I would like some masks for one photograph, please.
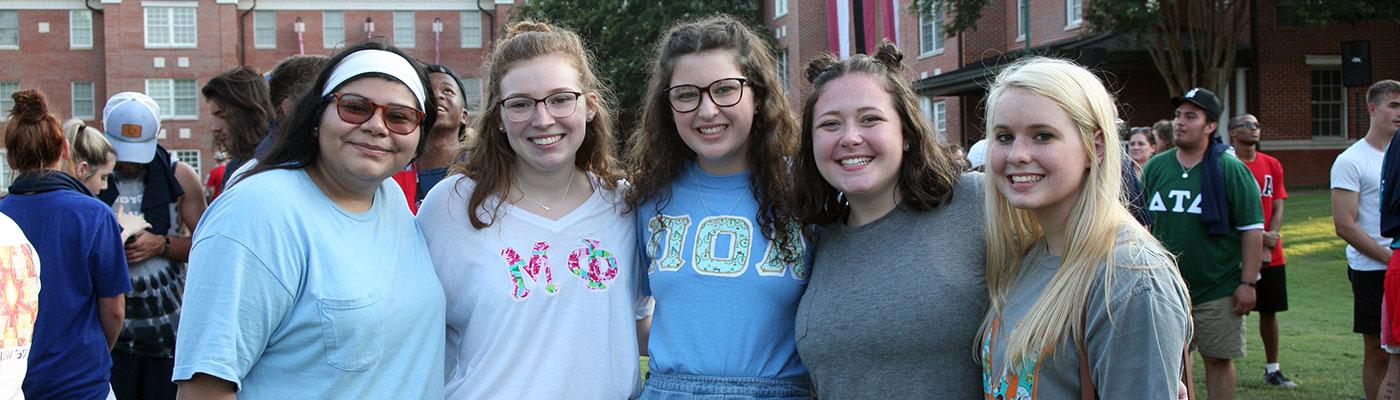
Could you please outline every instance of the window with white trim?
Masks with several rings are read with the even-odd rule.
[[[93,42],[92,14],[90,10],[69,10],[70,28],[70,48],[77,49],[85,49],[92,48]]]
[[[1347,134],[1346,123],[1346,91],[1342,83],[1342,75],[1340,67],[1322,66],[1313,66],[1311,73],[1311,121],[1313,137],[1328,137],[1345,138]]]
[[[932,107],[932,114],[931,119],[936,132],[946,138],[948,133],[948,129],[946,109],[946,102],[941,100],[933,102]]]
[[[921,14],[919,17],[920,41],[920,55],[928,55],[944,51],[944,35],[942,23],[944,19],[944,12],[941,4],[933,6],[933,15],[925,15]]]
[[[0,48],[18,48],[19,42],[19,32],[18,11],[14,10],[0,10]]]
[[[254,33],[254,48],[263,49],[276,49],[276,16],[275,11],[259,10],[255,10],[253,19]]]
[[[12,182],[13,178],[13,173],[9,166],[7,158],[7,150],[3,148],[0,148],[0,194],[8,194],[8,188]]]
[[[196,7],[183,7],[148,7],[144,8],[145,20],[145,44],[147,48],[184,48],[197,46],[197,28]]]
[[[462,88],[466,101],[464,109],[473,113],[480,109],[481,103],[483,101],[482,88],[482,80],[479,78],[463,78],[462,81],[463,88]]]
[[[196,149],[174,149],[169,151],[173,159],[189,165],[201,176],[202,176],[200,165],[200,152]]]
[[[788,13],[788,0],[774,0],[774,19],[781,17]]]
[[[784,47],[779,55],[778,64],[779,76],[784,88],[786,89],[790,89],[789,66],[789,49]]]
[[[343,11],[323,11],[323,43],[325,48],[334,48],[345,41],[345,19]]]
[[[19,86],[19,82],[10,81],[12,82],[0,82],[0,121],[8,119],[8,117],[15,104],[12,98],[12,94],[20,89]]]
[[[466,48],[478,48],[482,47],[482,38],[483,34],[481,16],[480,10],[460,11],[460,27],[461,47]]]
[[[393,14],[393,25],[394,43],[396,47],[405,48],[411,48],[415,47],[415,12],[411,11],[395,11]]]
[[[147,79],[146,84],[146,94],[154,100],[160,108],[162,119],[192,119],[197,118],[197,100],[198,92],[195,80],[191,79]]]
[[[1066,27],[1079,27],[1082,23],[1083,0],[1065,0],[1066,20]]]
[[[1016,0],[1017,30],[1017,42],[1026,40],[1027,32],[1029,28],[1029,20],[1026,12],[1029,6],[1029,0]]]
[[[94,96],[94,84],[90,81],[76,81],[71,83],[71,110],[73,118],[86,119],[92,119],[95,117]]]

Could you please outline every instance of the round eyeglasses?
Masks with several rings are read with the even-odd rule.
[[[708,93],[711,100],[717,107],[728,107],[736,105],[743,99],[743,86],[747,84],[748,80],[744,78],[726,78],[714,81],[705,87],[687,84],[673,86],[667,89],[669,102],[674,111],[681,113],[686,113],[694,111],[699,108],[703,95]]]
[[[409,135],[417,130],[421,121],[425,116],[424,112],[408,106],[388,104],[378,104],[363,96],[353,94],[335,93],[328,96],[335,102],[339,118],[344,122],[358,125],[369,121],[374,115],[377,109],[383,109],[381,116],[382,122],[389,131],[401,135]]]
[[[555,118],[566,118],[571,116],[576,112],[578,99],[582,96],[581,92],[566,91],[552,94],[542,99],[538,99],[521,95],[502,100],[499,104],[505,117],[514,122],[523,122],[534,118],[538,104],[543,103],[551,116]]]

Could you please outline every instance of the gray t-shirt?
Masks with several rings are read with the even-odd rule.
[[[978,399],[980,370],[975,360],[975,337],[988,305],[985,283],[985,233],[983,217],[983,176],[979,173],[964,174],[956,186],[951,201],[923,213],[901,205],[885,216],[861,227],[851,228],[838,223],[826,228],[815,247],[814,264],[807,289],[798,308],[796,326],[798,350],[821,399]]]
[[[1135,237],[1130,230],[1124,229],[1119,232],[1113,256],[1117,265],[1111,278],[1110,307],[1106,312],[1102,279],[1103,263],[1090,288],[1085,311],[1087,336],[1086,343],[1091,373],[1099,399],[1160,399],[1175,398],[1180,380],[1182,351],[1187,339],[1186,297],[1172,283],[1176,268],[1170,259],[1143,251],[1135,242],[1153,239],[1149,236]],[[1037,357],[1030,357],[1021,365],[1003,371],[1006,341],[1012,330],[1031,308],[1058,269],[1062,258],[1049,253],[1043,241],[1035,245],[1022,260],[1020,273],[1008,294],[997,329],[988,332],[996,341],[982,345],[984,393],[997,399],[1076,399],[1080,397],[1079,362],[1076,344],[1067,331],[1046,363],[1038,363]]]

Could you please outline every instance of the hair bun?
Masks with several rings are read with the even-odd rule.
[[[824,73],[836,67],[839,63],[835,55],[829,52],[825,52],[814,59],[810,61],[806,67],[804,72],[806,79],[809,83],[813,83]]]
[[[888,68],[893,72],[899,72],[903,70],[902,60],[904,56],[897,46],[885,38],[877,48],[875,52],[871,57]]]
[[[542,22],[531,20],[524,20],[512,24],[507,28],[506,37],[508,39],[527,32],[552,32],[553,30],[549,24]]]
[[[14,102],[14,106],[11,112],[11,116],[22,123],[39,123],[48,113],[47,105],[44,95],[40,92],[34,89],[28,89],[15,92],[11,95]]]

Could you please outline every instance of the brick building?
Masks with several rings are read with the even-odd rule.
[[[763,0],[763,19],[778,39],[784,72],[792,84],[793,104],[799,104],[809,88],[801,74],[806,62],[827,50],[846,57],[872,48],[882,37],[895,41],[904,53],[907,72],[920,99],[923,111],[946,141],[966,146],[982,138],[984,88],[1003,66],[1030,51],[1073,59],[1100,72],[1121,101],[1120,115],[1132,126],[1145,126],[1170,117],[1172,110],[1168,101],[1171,96],[1146,51],[1117,36],[1093,31],[1083,19],[1083,8],[1091,5],[1088,0],[994,0],[984,9],[976,29],[945,38],[942,32],[942,16],[922,17],[909,10],[909,0]],[[1253,1],[1234,76],[1228,89],[1220,93],[1228,116],[1247,112],[1256,115],[1265,127],[1262,149],[1280,159],[1287,168],[1292,186],[1325,186],[1330,165],[1339,152],[1365,134],[1369,124],[1364,101],[1365,86],[1343,87],[1341,76],[1341,42],[1369,41],[1372,79],[1400,79],[1400,31],[1394,30],[1395,20],[1316,28],[1300,27],[1290,21],[1290,13],[1272,0]]]
[[[508,17],[514,0],[449,1],[445,0],[350,1],[232,0],[10,0],[0,3],[0,113],[0,128],[13,105],[9,94],[21,89],[40,89],[48,98],[50,110],[63,119],[78,118],[98,127],[106,97],[124,91],[146,92],[160,104],[164,115],[159,143],[204,174],[214,165],[214,143],[206,128],[211,115],[199,90],[211,77],[240,65],[248,65],[267,73],[280,59],[297,54],[331,55],[342,46],[372,38],[396,45],[423,62],[445,64],[464,76],[464,91],[478,100],[480,91],[479,66]],[[0,147],[0,194],[13,178]]]

